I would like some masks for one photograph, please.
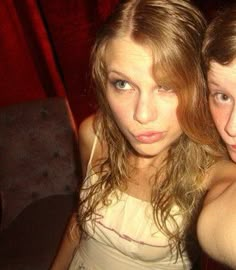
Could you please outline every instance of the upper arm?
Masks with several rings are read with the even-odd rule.
[[[79,127],[78,134],[79,146],[79,150],[80,154],[81,164],[83,175],[84,176],[85,176],[88,162],[89,160],[92,149],[93,141],[94,143],[95,134],[93,126],[94,120],[95,115],[92,115],[90,116],[84,120],[82,122]]]
[[[200,214],[197,225],[197,231],[198,239],[205,252],[215,259],[228,265],[236,267],[236,211],[235,213],[236,205],[236,164],[229,162],[220,162],[215,169],[211,177],[213,177]]]

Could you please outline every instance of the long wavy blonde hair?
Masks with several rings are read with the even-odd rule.
[[[86,221],[91,220],[98,206],[105,206],[109,204],[108,196],[117,189],[125,190],[130,168],[128,157],[132,152],[132,148],[120,130],[115,121],[106,99],[105,92],[107,81],[107,74],[105,60],[106,49],[112,39],[124,36],[128,36],[136,43],[150,47],[153,54],[153,72],[161,72],[177,90],[177,94],[179,101],[177,112],[178,120],[183,131],[179,139],[173,144],[161,166],[156,172],[152,188],[151,201],[153,208],[153,217],[157,226],[169,238],[170,248],[176,247],[180,254],[182,241],[194,218],[205,190],[204,177],[208,169],[224,154],[224,149],[220,148],[219,138],[212,123],[208,108],[205,82],[201,67],[201,50],[203,35],[206,26],[205,21],[198,9],[186,0],[127,0],[119,4],[115,11],[98,34],[91,56],[92,70],[92,76],[95,86],[100,110],[95,125],[95,130],[100,129],[99,138],[107,144],[107,156],[96,163],[96,173],[99,179],[86,190],[86,196],[81,198],[79,205],[78,223],[83,232]],[[175,217],[171,211],[176,204],[183,219],[181,227],[175,222]],[[175,229],[170,230],[166,224],[170,218],[175,225]],[[164,181],[158,180],[164,175]]]

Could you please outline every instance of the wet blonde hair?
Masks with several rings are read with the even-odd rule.
[[[153,54],[153,73],[155,77],[158,73],[158,80],[161,71],[161,79],[174,86],[179,100],[179,105],[177,111],[178,120],[183,131],[183,135],[170,147],[166,158],[154,176],[154,183],[152,188],[151,201],[153,208],[153,216],[157,226],[169,239],[170,248],[175,247],[181,255],[181,247],[182,241],[197,211],[200,201],[205,190],[203,180],[207,170],[220,157],[218,142],[218,136],[213,125],[207,108],[206,87],[201,67],[201,50],[203,34],[205,29],[205,21],[198,9],[193,6],[188,0],[130,0],[121,2],[98,34],[91,56],[92,74],[100,109],[95,126],[95,130],[99,129],[99,138],[107,144],[107,157],[96,162],[96,172],[99,180],[86,190],[86,195],[81,198],[78,211],[80,229],[84,231],[85,221],[92,219],[97,208],[109,205],[109,195],[118,189],[125,190],[130,170],[128,157],[132,152],[132,148],[118,127],[114,119],[105,95],[107,76],[105,57],[106,51],[111,40],[119,37],[128,36],[138,44],[148,46]],[[177,224],[175,217],[171,211],[176,204],[179,209],[179,213],[183,218],[183,223],[181,227]],[[172,231],[167,225],[170,219],[175,226]],[[160,181],[160,177],[164,177],[164,181]]]

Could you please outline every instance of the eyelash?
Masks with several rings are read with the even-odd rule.
[[[224,104],[229,102],[230,101],[230,97],[226,94],[218,92],[211,94],[213,97],[216,103]],[[228,99],[226,100],[222,99],[224,98]]]
[[[157,87],[159,91],[169,93],[173,92],[175,91],[171,88],[166,86],[158,85],[158,87]]]
[[[117,80],[112,80],[111,83],[115,89],[123,91],[127,90],[126,91],[133,89],[132,88],[128,81],[119,79],[115,79]],[[129,85],[129,88],[127,89],[124,87],[127,85]],[[125,83],[125,86],[121,87],[123,86],[119,86],[119,84],[123,84],[124,85]]]
[[[117,79],[113,80],[111,80],[111,83],[114,88],[119,91],[125,91],[132,90],[133,88],[129,82],[125,80]],[[159,85],[157,86],[158,92],[164,92],[168,93],[173,92],[175,91],[171,88],[165,86]],[[128,89],[124,87],[119,87],[118,84],[120,83],[124,84],[129,85]]]

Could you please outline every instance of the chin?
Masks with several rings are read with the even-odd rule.
[[[230,153],[230,158],[231,156],[232,161],[236,163],[236,153]]]
[[[230,157],[232,160],[232,161],[236,163],[236,149],[234,152],[232,149],[228,148],[228,150]]]
[[[155,157],[161,154],[162,153],[166,152],[166,149],[159,149],[152,144],[147,144],[149,145],[144,145],[141,147],[134,147],[134,149],[137,155],[142,157],[149,158]]]

